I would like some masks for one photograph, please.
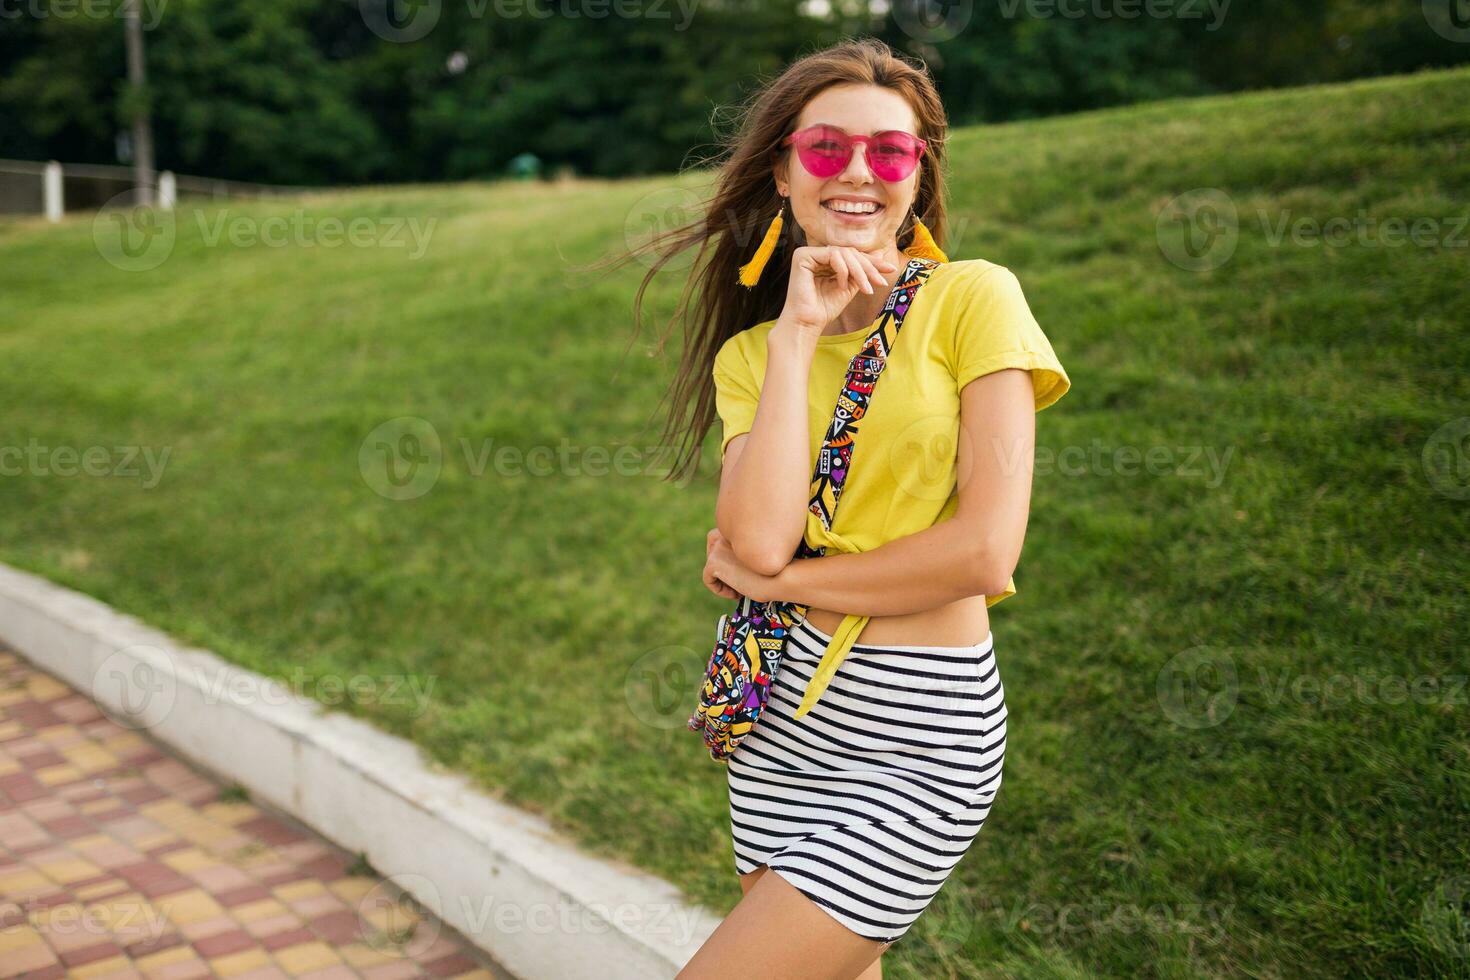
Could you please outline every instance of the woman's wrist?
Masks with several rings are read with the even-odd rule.
[[[771,577],[768,586],[774,598],[789,602],[801,602],[806,590],[806,582],[803,574],[807,569],[799,567],[805,559],[793,559]]]
[[[796,355],[810,357],[814,354],[822,328],[805,325],[783,315],[772,328],[767,337],[768,347],[776,348],[780,353],[786,356]]]

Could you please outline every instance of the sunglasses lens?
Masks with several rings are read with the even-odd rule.
[[[824,127],[817,127],[803,133],[798,140],[798,156],[805,169],[814,176],[821,178],[831,177],[846,168],[854,146],[841,131]]]
[[[912,172],[917,164],[920,152],[918,143],[899,134],[895,134],[870,145],[869,164],[876,176],[887,182],[896,182],[907,178]]]

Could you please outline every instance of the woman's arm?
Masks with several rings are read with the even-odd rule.
[[[771,576],[790,562],[805,530],[809,484],[808,380],[818,335],[779,320],[768,334],[766,372],[750,432],[731,441],[725,455],[716,507],[716,525],[740,560],[752,570]],[[744,458],[755,460],[758,465],[740,466]]]
[[[727,447],[716,507],[716,526],[746,567],[772,576],[791,561],[805,531],[810,479],[811,451],[808,423],[808,384],[818,339],[827,324],[837,317],[860,291],[870,294],[888,285],[882,270],[895,271],[897,266],[878,255],[840,246],[804,246],[794,249],[788,292],[780,317],[767,336],[767,366],[750,432]]]
[[[1028,370],[1008,368],[977,377],[962,389],[958,467],[958,500],[954,518],[860,554],[839,554],[791,562],[774,575],[759,575],[754,569],[714,568],[714,576],[753,598],[784,600],[856,615],[879,616],[908,614],[943,605],[964,597],[1002,592],[1018,561],[1028,520],[1034,458],[1035,420],[1033,385]]]

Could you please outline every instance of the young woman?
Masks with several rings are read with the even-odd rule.
[[[1001,783],[1007,713],[987,608],[1011,594],[1028,516],[1036,412],[1059,399],[1071,384],[1009,269],[981,258],[951,262],[943,255],[946,118],[929,76],[873,39],[859,39],[805,56],[755,95],[721,170],[707,220],[690,227],[680,246],[713,243],[675,392],[700,397],[693,432],[707,431],[709,383],[723,427],[716,529],[709,531],[704,582],[716,595],[800,603],[807,609],[791,635],[764,714],[727,762],[734,863],[745,896],[679,975],[684,980],[744,976],[844,980],[881,977],[880,956],[925,910],[980,830]],[[913,256],[937,261],[913,300],[858,429],[842,496],[830,529],[809,509],[815,464],[849,368]],[[751,232],[782,213],[774,248],[756,248]],[[802,539],[824,556],[792,560]]]

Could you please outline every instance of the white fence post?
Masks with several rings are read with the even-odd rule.
[[[164,210],[173,210],[177,197],[176,177],[171,170],[165,170],[159,176],[159,206]]]
[[[50,222],[58,222],[62,220],[64,209],[62,165],[55,160],[46,163],[43,178],[43,191],[45,215]]]

